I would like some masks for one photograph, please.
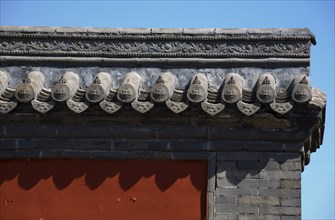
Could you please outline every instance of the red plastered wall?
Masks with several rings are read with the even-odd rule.
[[[0,219],[35,219],[39,220],[56,219],[141,219],[204,219],[206,215],[207,162],[208,161],[179,161],[115,160],[21,160],[0,160]]]

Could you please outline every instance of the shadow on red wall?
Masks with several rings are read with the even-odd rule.
[[[167,213],[171,213],[175,212],[179,217],[183,216],[197,219],[204,218],[206,214],[207,169],[207,161],[168,161],[122,160],[116,161],[98,160],[0,160],[0,193],[5,190],[8,192],[2,197],[16,194],[16,198],[27,196],[32,196],[32,191],[43,188],[46,193],[61,194],[64,192],[76,191],[76,188],[72,185],[79,184],[79,179],[88,190],[75,194],[70,194],[79,196],[76,201],[82,202],[80,196],[89,200],[91,195],[94,202],[105,200],[105,207],[112,202],[116,202],[124,195],[130,195],[129,193],[136,195],[141,195],[147,200],[137,209],[145,209],[147,205],[154,206],[155,204],[165,204],[157,208],[153,207],[148,207],[153,217],[160,213],[164,214],[167,218]],[[103,218],[112,218],[117,219],[125,213],[120,211],[119,215],[115,215],[115,211],[111,215],[95,216],[91,217],[96,219]],[[133,214],[123,219],[141,219],[136,217],[141,216],[132,209]],[[101,195],[112,195],[114,200],[100,199]],[[188,214],[177,211],[178,205],[181,210],[184,209]],[[125,210],[129,209],[128,205],[119,210]],[[143,219],[149,217],[148,213],[143,215]],[[99,192],[100,197],[96,197],[97,192]],[[56,203],[49,203],[50,207]],[[48,184],[47,188],[42,185]],[[166,207],[170,206],[171,210]],[[153,214],[156,209],[157,213]],[[110,190],[114,190],[112,194]],[[162,209],[165,211],[158,211]]]
[[[85,176],[85,182],[92,191],[100,186],[106,178],[111,178],[119,174],[119,184],[124,191],[128,190],[132,187],[143,177],[155,176],[155,181],[157,186],[161,191],[165,191],[175,183],[178,179],[187,177],[189,174],[193,186],[199,190],[203,189],[204,180],[197,177],[204,172],[203,165],[207,161],[187,161],[180,162],[164,161],[114,161],[66,160],[36,160],[32,161],[24,160],[10,160],[1,162],[0,185],[4,182],[12,179],[18,176],[18,182],[19,186],[26,190],[33,188],[40,180],[52,177],[55,185],[60,191],[70,185],[73,180],[80,177]],[[187,166],[180,166],[181,163],[189,165]],[[207,178],[204,182],[207,184]]]

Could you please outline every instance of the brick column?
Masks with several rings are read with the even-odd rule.
[[[218,154],[217,161],[217,168],[216,209],[216,219],[299,219],[301,211],[301,190],[300,186],[301,176],[301,157],[299,153],[279,152],[223,152]]]

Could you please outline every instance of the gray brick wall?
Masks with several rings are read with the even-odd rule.
[[[217,158],[216,196],[215,215],[217,219],[301,219],[301,192],[300,188],[301,180],[301,158],[299,153],[279,152],[219,152]]]
[[[0,159],[33,158],[50,159],[54,158],[77,159],[145,159],[190,160],[209,160],[208,172],[207,207],[208,219],[212,220],[231,219],[301,219],[301,184],[302,158],[300,152],[304,145],[297,140],[283,139],[275,135],[279,133],[286,134],[285,130],[273,131],[271,138],[254,127],[244,127],[231,129],[232,125],[223,123],[215,118],[199,115],[199,111],[195,108],[192,113],[180,116],[160,111],[150,113],[150,119],[133,111],[129,111],[113,116],[94,111],[78,115],[69,112],[55,111],[45,115],[27,112],[1,115],[0,134]],[[233,124],[240,124],[238,120]]]

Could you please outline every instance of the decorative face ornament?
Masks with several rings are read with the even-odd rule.
[[[241,98],[241,89],[242,91],[240,79],[231,75],[229,80],[226,82],[225,83],[222,93],[222,98],[225,102],[230,103],[234,103],[238,102]]]
[[[153,87],[150,94],[152,99],[156,102],[163,102],[169,99],[172,95],[175,88],[175,79],[174,77],[171,73],[167,72],[166,72],[161,74]]]
[[[153,87],[152,91],[151,96],[153,100],[157,102],[161,102],[166,101],[169,97],[169,91],[167,87],[163,84],[157,84]]]
[[[270,103],[274,101],[276,97],[275,83],[273,76],[272,76],[268,74],[265,74],[261,76],[259,82],[261,82],[258,86],[257,93],[256,91],[256,96],[259,101],[263,103]]]
[[[294,87],[293,91],[292,92],[292,99],[297,102],[304,103],[302,102],[306,102],[310,100],[312,96],[311,93],[311,89],[309,85],[309,83],[305,75]]]
[[[31,101],[34,97],[34,90],[32,86],[27,83],[22,83],[24,84],[19,85],[16,90],[15,95],[15,96],[19,101],[23,102],[27,102]]]
[[[188,94],[188,98],[193,102],[200,102],[204,100],[205,98],[206,100],[207,92],[201,85],[192,85],[192,86],[189,91]]]
[[[129,84],[122,84],[119,88],[117,95],[117,96],[120,101],[128,103],[133,101],[136,97],[136,95],[135,90],[133,86]]]
[[[265,103],[269,103],[273,101],[274,101],[275,97],[275,92],[272,87],[265,85],[261,86],[261,89],[258,90],[257,95],[258,99],[263,102]]]
[[[111,86],[112,80],[110,74],[105,72],[102,72],[98,73],[93,81],[93,82],[88,88],[86,92],[86,99],[91,102],[94,103],[96,103],[102,101],[109,93]]]
[[[56,85],[55,85],[53,89],[51,94],[52,98],[56,100],[57,101],[61,102],[67,100],[70,96],[70,91],[69,87],[65,84],[64,83],[60,83]]]
[[[27,76],[23,83],[19,85],[16,89],[15,94],[16,99],[22,102],[28,102],[33,100],[42,89],[44,86],[45,79],[43,73],[38,71],[31,71]]]
[[[188,99],[193,102],[196,103],[198,103],[204,101],[207,97],[207,93],[208,85],[206,76],[204,74],[198,73],[200,74],[197,74],[192,77],[191,84],[188,90],[187,95]]]
[[[61,102],[65,101],[75,94],[79,87],[79,77],[76,73],[72,72],[66,72],[62,77],[58,84],[56,84],[53,88],[51,92],[51,97],[55,100],[59,102]]]
[[[127,74],[118,90],[117,94],[117,98],[122,102],[129,103],[133,101],[137,98],[141,80],[141,78],[137,73],[133,72]]]
[[[93,83],[88,89],[86,93],[86,98],[91,102],[97,102],[102,101],[105,97],[105,93],[103,89],[100,85],[94,84]]]

